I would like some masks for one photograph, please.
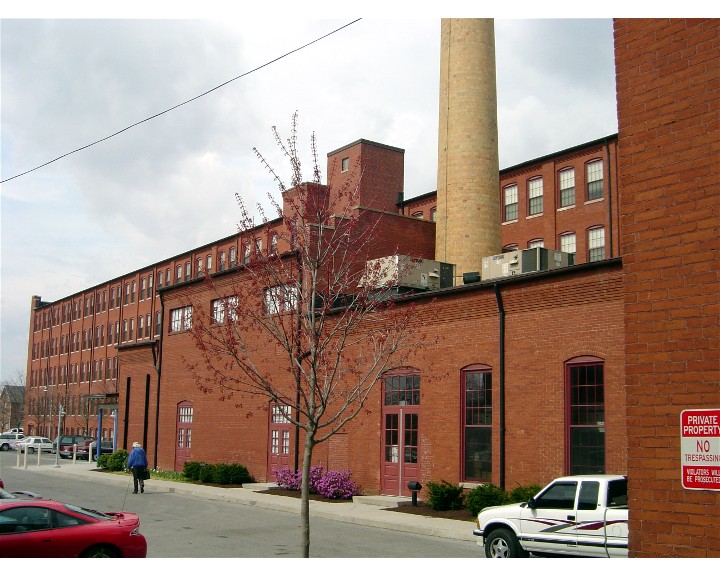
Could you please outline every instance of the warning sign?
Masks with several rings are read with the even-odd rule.
[[[695,410],[684,410],[681,414],[681,450],[682,486],[687,489],[711,490],[720,491],[720,409],[699,409]]]

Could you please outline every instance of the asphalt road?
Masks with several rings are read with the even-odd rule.
[[[2,452],[0,456],[0,475],[9,491],[23,489],[38,492],[46,497],[104,511],[125,510],[140,513],[141,530],[148,540],[148,558],[300,558],[300,515],[238,504],[200,499],[179,493],[153,492],[152,482],[147,482],[145,494],[133,495],[131,475],[124,491],[114,484],[80,479],[15,469],[16,452]],[[311,520],[311,558],[483,558],[482,549],[473,542],[463,542],[316,518]],[[55,455],[42,455],[44,465],[52,466]]]

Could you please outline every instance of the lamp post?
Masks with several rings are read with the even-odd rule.
[[[55,449],[55,467],[58,468],[60,467],[59,462],[59,455],[61,431],[61,421],[63,414],[64,416],[63,408],[62,404],[59,404],[58,413],[57,439]]]

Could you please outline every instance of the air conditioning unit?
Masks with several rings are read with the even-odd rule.
[[[367,261],[365,271],[360,283],[363,286],[370,286],[374,288],[399,287],[420,291],[440,289],[453,286],[454,265],[436,261],[401,255],[394,255]]]
[[[482,263],[482,281],[546,270],[551,270],[566,267],[574,264],[574,254],[537,247],[528,249],[509,252],[483,258]]]

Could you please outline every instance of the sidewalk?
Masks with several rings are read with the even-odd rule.
[[[310,501],[310,512],[312,517],[321,518],[392,530],[464,541],[477,541],[472,532],[475,526],[471,520],[462,521],[428,517],[382,510],[400,505],[409,505],[410,498],[381,496],[361,496],[353,498],[353,503],[339,503]],[[251,484],[238,488],[224,488],[163,480],[153,478],[147,481],[147,491],[180,493],[210,500],[223,501],[299,514],[299,499],[263,493],[259,492],[274,487],[274,483]],[[110,483],[127,484],[127,476],[123,475],[97,472],[96,463],[61,461],[59,468],[54,465],[28,465],[27,472],[55,475],[60,474]]]

